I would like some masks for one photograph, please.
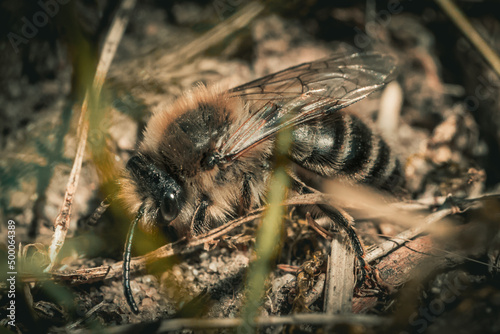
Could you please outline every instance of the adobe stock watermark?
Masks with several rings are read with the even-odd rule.
[[[470,112],[477,111],[481,103],[489,100],[492,102],[496,100],[500,91],[500,80],[494,71],[489,71],[485,74],[481,74],[476,77],[478,83],[474,89],[473,94],[465,97],[463,102],[464,108]],[[457,48],[459,52],[463,53],[465,58],[471,58],[478,57],[478,52],[468,41],[463,38],[460,38],[457,43]]]
[[[357,48],[362,49],[366,48],[376,39],[377,31],[388,26],[391,20],[391,17],[398,14],[402,12],[404,8],[403,7],[400,0],[390,0],[387,4],[387,8],[377,11],[373,19],[369,20],[365,25],[365,32],[355,26],[354,30],[356,34],[354,38],[354,44]]]
[[[11,31],[6,35],[10,43],[15,52],[18,53],[20,45],[29,43],[30,39],[34,38],[38,33],[40,28],[42,28],[48,24],[50,18],[52,18],[57,15],[60,9],[60,5],[68,4],[71,0],[39,0],[37,3],[41,10],[35,12],[30,21],[25,15],[21,19],[23,24],[21,28],[20,34]]]
[[[6,280],[8,289],[7,292],[7,297],[9,300],[7,308],[7,320],[8,325],[14,328],[16,320],[16,282],[17,278],[16,261],[16,223],[12,220],[8,220],[7,248],[8,248]]]
[[[221,21],[225,19],[226,18],[228,14],[230,14],[234,13],[237,8],[244,3],[248,1],[249,0],[214,0],[213,4],[212,4],[217,15]]]
[[[497,98],[500,91],[500,81],[496,75],[492,72],[490,72],[489,75],[480,75],[476,78],[479,82],[475,88],[473,95],[469,95],[465,97],[463,103],[466,110],[473,112],[477,110],[482,102],[489,101],[487,100],[493,101]]]
[[[444,281],[442,288],[443,290],[440,295],[431,301],[426,307],[422,306],[415,312],[410,315],[409,319],[409,324],[412,328],[411,332],[423,333],[434,320],[446,310],[446,305],[452,303],[457,300],[457,297],[472,283],[468,275],[457,275],[454,279]],[[409,334],[406,332],[402,332],[399,334]]]

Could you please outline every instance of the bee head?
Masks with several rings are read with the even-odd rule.
[[[186,200],[183,188],[169,173],[155,165],[152,161],[142,154],[139,154],[132,157],[128,162],[126,166],[126,177],[122,183],[121,196],[126,202],[131,209],[137,211],[136,217],[130,226],[124,251],[123,260],[123,287],[127,302],[135,314],[139,314],[139,310],[133,297],[130,285],[130,272],[131,252],[136,226],[140,226],[144,230],[151,233],[156,230],[161,230],[170,234],[176,234],[169,225],[179,214]]]
[[[182,186],[167,172],[159,168],[151,161],[142,155],[135,155],[127,163],[126,168],[130,175],[135,185],[135,189],[140,200],[144,202],[146,209],[143,220],[153,220],[157,223],[159,228],[165,228],[177,217],[185,202],[185,194]],[[142,229],[149,230],[146,226],[155,223],[150,221],[145,221]]]

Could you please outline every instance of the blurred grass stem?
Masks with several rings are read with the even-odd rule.
[[[272,262],[280,250],[280,242],[282,227],[282,218],[285,213],[285,208],[282,203],[286,197],[290,181],[286,169],[287,162],[285,156],[291,143],[291,130],[284,130],[278,134],[276,146],[276,162],[269,186],[268,198],[269,206],[263,218],[257,234],[255,247],[257,259],[250,266],[246,287],[246,303],[242,311],[243,321],[237,332],[246,333],[253,333],[255,330],[255,324],[254,320],[257,315],[257,311],[260,306],[265,287],[265,282],[271,269]]]
[[[480,35],[460,9],[456,6],[452,0],[435,0],[438,5],[442,8],[445,13],[449,16],[462,32],[479,51],[491,66],[500,78],[500,58],[494,49],[489,46],[481,35]]]

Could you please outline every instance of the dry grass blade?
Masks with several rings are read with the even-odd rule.
[[[200,54],[211,47],[220,43],[230,35],[246,26],[264,10],[264,6],[258,2],[250,2],[232,16],[220,24],[217,25],[199,37],[182,47],[176,52],[165,55],[155,63],[155,67],[162,68],[163,72],[166,69],[175,69],[189,60]]]
[[[434,224],[440,221],[449,215],[453,213],[454,209],[452,208],[446,208],[432,214],[425,218],[424,222],[420,225],[413,228],[405,231],[375,247],[368,252],[366,258],[365,258],[368,263],[372,262],[386,255],[391,251],[401,246],[409,240],[413,238],[422,233],[428,229]]]
[[[325,296],[325,312],[328,314],[348,313],[352,312],[352,299],[355,282],[354,272],[355,256],[354,250],[349,246],[349,242],[345,233],[340,233],[335,235],[331,242],[331,252],[329,258],[327,276],[327,280]]]
[[[180,68],[188,62],[205,52],[212,47],[220,44],[236,32],[247,26],[262,13],[265,7],[260,2],[252,1],[245,5],[237,12],[201,35],[183,45],[176,47],[172,50],[171,44],[165,48],[156,48],[152,51],[131,60],[126,60],[111,70],[110,75],[110,80],[117,86],[125,87],[127,89],[137,89],[138,83],[146,87],[156,87],[166,85],[171,85],[171,79],[177,75]]]
[[[62,207],[54,223],[54,232],[49,250],[50,265],[45,269],[50,272],[55,266],[57,256],[64,243],[69,226],[72,202],[77,188],[89,130],[89,123],[87,119],[87,112],[90,104],[95,105],[94,103],[98,101],[102,86],[110,65],[129,19],[129,15],[132,9],[135,5],[136,0],[124,0],[117,12],[107,36],[104,45],[91,89],[87,91],[84,101],[82,105],[78,128],[78,146],[76,155],[66,189]]]
[[[483,56],[490,64],[500,78],[500,59],[497,53],[489,46],[481,35],[480,35],[467,18],[451,0],[435,0],[458,27],[462,32],[480,52]]]
[[[497,206],[499,195],[488,195],[477,198],[456,200],[448,199],[448,203],[453,205],[443,205],[441,210],[429,215],[425,218],[421,229],[410,229],[385,242],[368,253],[366,260],[373,261],[378,258],[383,257],[376,265],[380,277],[379,281],[384,283],[391,291],[409,281],[417,279],[421,280],[426,276],[445,268],[449,268],[466,261],[471,261],[488,266],[488,264],[466,256],[461,255],[464,244],[448,245],[454,247],[451,251],[444,248],[442,239],[436,239],[436,235],[423,235],[412,240],[408,239],[425,231],[435,231],[434,226],[446,216],[467,210],[491,211],[491,205]],[[378,302],[378,298],[375,296],[355,297],[352,304],[354,312],[363,312],[374,307]],[[446,228],[446,237],[461,235],[470,235],[477,232],[472,225],[465,224]]]
[[[281,234],[283,217],[285,213],[285,209],[282,203],[287,198],[287,190],[290,185],[290,179],[286,169],[288,162],[285,157],[292,143],[292,133],[288,129],[278,134],[276,142],[276,157],[273,174],[270,181],[268,194],[269,204],[262,222],[258,230],[256,238],[255,248],[257,259],[251,263],[246,284],[245,303],[241,313],[244,320],[238,330],[241,332],[254,332],[254,319],[257,314],[265,288],[266,280],[271,270],[272,262],[279,252],[281,247]]]
[[[50,263],[46,270],[47,271],[51,271],[56,263],[56,259],[59,252],[63,245],[69,226],[71,214],[71,208],[74,195],[76,191],[79,179],[89,128],[89,123],[85,120],[85,116],[87,108],[87,97],[82,105],[79,123],[79,142],[75,158],[67,186],[61,210],[60,211],[54,222],[54,232],[48,254],[49,255]]]
[[[386,241],[381,244],[376,246],[368,252],[365,259],[369,263],[374,261],[386,255],[393,250],[401,246],[418,235],[430,230],[434,224],[438,223],[448,216],[458,212],[462,212],[474,206],[478,205],[478,203],[483,197],[475,199],[460,200],[456,200],[451,197],[448,197],[439,210],[429,215],[418,225],[413,228],[409,229]]]
[[[257,234],[255,247],[257,255],[257,259],[252,263],[247,280],[246,289],[246,300],[242,315],[245,321],[239,329],[243,332],[252,332],[254,318],[257,314],[257,310],[260,304],[260,300],[264,291],[265,282],[269,273],[272,259],[274,258],[279,250],[277,245],[280,245],[280,234],[284,209],[281,203],[285,196],[289,181],[288,176],[282,165],[274,171],[269,196],[271,202]]]

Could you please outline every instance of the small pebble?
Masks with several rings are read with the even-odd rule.
[[[178,265],[175,265],[174,267],[173,265],[172,272],[177,279],[182,279],[183,273],[181,269]]]
[[[154,301],[158,301],[162,300],[162,298],[161,294],[160,294],[157,292],[151,296],[151,299]]]
[[[149,297],[150,297],[157,293],[156,288],[151,288],[153,287],[149,288],[146,291],[146,296]]]
[[[142,301],[141,305],[146,308],[147,307],[151,307],[155,304],[151,298],[146,298]]]
[[[209,266],[209,269],[214,272],[217,272],[218,271],[218,267],[216,263],[215,262],[211,262]]]

